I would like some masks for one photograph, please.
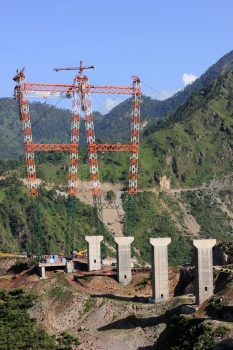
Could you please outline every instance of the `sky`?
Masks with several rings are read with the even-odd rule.
[[[26,67],[25,74],[28,82],[61,83],[72,83],[76,71],[64,71],[54,72],[53,67],[77,67],[81,59],[84,65],[94,65],[96,69],[84,71],[93,85],[113,85],[128,86],[132,84],[131,76],[136,75],[141,78],[143,94],[159,99],[167,98],[196,79],[218,60],[233,49],[233,23],[232,19],[233,7],[233,0],[97,0],[20,0],[2,0],[0,10],[0,38],[1,42],[0,65],[0,97],[12,97],[15,83],[12,79],[16,71]],[[125,96],[92,95],[93,109],[104,114],[122,100]],[[71,108],[71,100],[49,100],[45,102],[61,108]]]

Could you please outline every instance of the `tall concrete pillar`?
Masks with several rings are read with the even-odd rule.
[[[88,254],[88,271],[100,270],[101,268],[101,253],[100,244],[103,239],[103,236],[85,236],[85,241],[87,242],[88,248],[87,246]]]
[[[151,254],[152,276],[152,298],[156,301],[154,302],[159,302],[164,301],[169,299],[168,276],[168,258],[167,245],[171,242],[171,238],[149,238],[148,241],[151,246]]]
[[[216,239],[203,239],[199,240],[193,240],[192,245],[196,248],[194,257],[195,269],[195,280],[194,284],[195,290],[196,304],[198,305],[205,301],[209,296],[213,295],[213,257],[212,248],[216,243]]]
[[[119,284],[123,285],[123,286],[128,284],[131,280],[131,244],[134,240],[134,237],[114,237],[114,240],[117,245],[116,252],[117,250],[117,277]]]

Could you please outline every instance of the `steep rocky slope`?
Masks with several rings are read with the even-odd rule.
[[[80,345],[74,346],[71,349],[102,350],[150,349],[167,350],[175,346],[180,350],[186,345],[186,349],[192,349],[187,344],[196,344],[197,348],[202,345],[207,349],[217,349],[216,344],[227,344],[232,347],[233,330],[231,326],[233,298],[232,275],[230,266],[215,272],[215,296],[209,299],[199,307],[195,314],[188,316],[182,316],[181,305],[194,303],[194,296],[190,294],[193,277],[192,268],[171,267],[169,271],[170,301],[154,305],[146,302],[151,293],[151,285],[147,274],[134,275],[131,283],[124,287],[120,286],[112,276],[86,276],[78,278],[78,283],[73,280],[74,275],[55,271],[48,272],[47,280],[40,280],[33,269],[15,276],[7,275],[0,278],[0,289],[12,290],[14,288],[22,287],[28,292],[36,293],[38,297],[29,311],[31,317],[36,318],[38,326],[43,328],[51,335],[59,335],[64,331],[79,339]],[[210,347],[209,338],[213,345]],[[188,332],[193,328],[193,333]],[[180,295],[175,297],[174,293]]]

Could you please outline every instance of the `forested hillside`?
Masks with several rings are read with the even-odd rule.
[[[33,135],[33,141],[43,143],[49,140],[52,143],[56,143],[69,142],[70,127],[71,119],[71,112],[67,110],[59,109],[52,106],[49,106],[45,103],[30,103],[30,110]],[[0,98],[0,136],[1,140],[0,155],[1,158],[17,158],[23,154],[23,143],[22,124],[19,118],[19,112],[18,101],[7,98]]]
[[[217,80],[211,81],[199,92],[194,92],[188,101],[183,105],[167,120],[150,130],[151,134],[142,140],[141,145],[141,159],[144,164],[149,164],[150,159],[150,168],[147,168],[147,172],[151,172],[147,176],[157,183],[164,174],[170,179],[173,187],[180,186],[193,186],[208,182],[214,177],[224,174],[230,174],[233,169],[232,139],[233,127],[233,72],[231,71],[221,76]],[[142,166],[140,171],[144,172]]]
[[[203,74],[191,84],[188,85],[183,89],[179,91],[171,97],[162,101],[152,99],[144,96],[142,97],[141,112],[141,118],[143,129],[147,126],[158,122],[162,118],[166,117],[177,110],[178,107],[185,103],[195,90],[201,90],[209,79],[213,79],[233,69],[233,51],[231,51],[225,55],[214,64]],[[113,139],[117,138],[121,140],[129,140],[130,121],[131,111],[131,99],[129,99],[118,105],[103,118],[96,126],[100,136],[107,136]],[[143,80],[143,77],[139,77]],[[142,91],[143,89],[143,83],[142,85]],[[154,85],[156,86],[156,81]]]
[[[34,253],[36,246],[36,238],[34,232],[34,228],[32,203],[27,189],[19,179],[13,175],[0,180],[0,196],[1,200],[0,207],[0,251],[15,252],[25,251]],[[65,242],[67,230],[67,212],[64,210],[56,210],[56,205],[61,204],[66,204],[66,198],[60,194],[62,192],[56,190],[56,188],[46,189],[45,184],[40,184],[39,200],[41,211],[40,217],[42,225],[43,237],[45,247],[45,251],[52,252],[58,251],[61,252],[65,250]],[[74,230],[75,234],[74,241],[74,247],[78,250],[85,248],[84,235],[93,235],[96,231],[96,221],[92,207],[84,204],[77,199],[76,212],[76,218]],[[43,205],[52,204],[51,209]]]
[[[71,110],[64,109],[55,107],[46,103],[36,102],[32,102],[30,105],[30,112],[33,138],[33,142],[38,143],[70,143],[71,114]],[[0,158],[8,159],[12,158],[16,159],[20,157],[24,152],[23,139],[22,124],[19,118],[19,109],[17,100],[8,98],[0,98],[0,137],[1,141],[0,152]],[[81,119],[80,145],[86,145],[85,129],[83,119]],[[94,113],[97,123],[102,117],[100,113]]]

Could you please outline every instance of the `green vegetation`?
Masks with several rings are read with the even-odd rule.
[[[200,92],[196,91],[185,104],[178,108],[176,112],[153,132],[148,136],[142,140],[140,150],[141,158],[141,162],[144,162],[141,172],[140,177],[142,177],[153,186],[159,182],[162,176],[169,178],[173,186],[197,186],[204,182],[209,183],[213,177],[219,177],[223,174],[230,174],[233,169],[233,156],[231,151],[233,119],[232,110],[229,106],[233,104],[233,70],[208,83]],[[153,159],[150,164],[148,158]]]
[[[21,272],[29,269],[35,264],[35,260],[33,259],[26,259],[28,260],[22,259],[17,259],[17,260],[13,266],[11,267],[10,271],[14,272],[12,273],[17,273],[17,274],[21,273]]]
[[[187,210],[194,216],[201,227],[200,234],[205,238],[215,238],[219,240],[228,240],[233,234],[233,230],[231,224],[231,219],[226,213],[222,211],[219,203],[218,203],[211,190],[194,191],[190,191],[182,192],[181,197],[182,201],[186,204]]]
[[[168,333],[166,338],[162,345],[158,348],[161,350],[183,350],[192,349],[201,350],[203,349],[208,350],[212,349],[214,345],[216,345],[223,336],[227,333],[229,329],[225,326],[221,326],[214,328],[212,322],[207,322],[200,324],[200,319],[192,319],[188,317],[180,315],[182,316],[173,316],[171,322],[168,329]]]
[[[203,74],[191,84],[187,85],[184,89],[176,93],[171,97],[165,100],[161,101],[153,99],[147,96],[142,96],[141,113],[141,118],[142,124],[147,123],[145,131],[145,135],[148,136],[148,134],[158,130],[164,119],[167,120],[169,115],[177,110],[179,106],[183,105],[195,91],[200,91],[210,79],[216,79],[219,75],[223,75],[228,71],[233,69],[232,59],[233,55],[233,51],[231,51],[213,65]],[[95,123],[95,127],[98,137],[107,137],[115,142],[130,141],[130,123],[132,103],[130,98],[128,99],[114,108],[106,115],[105,115],[99,123]]]
[[[90,283],[93,279],[94,276],[90,275],[87,275],[85,276],[81,279],[82,283]]]
[[[149,282],[153,281],[152,280],[152,274],[150,273],[148,277],[143,279],[143,280],[139,282],[136,286],[142,288],[140,287],[145,287],[148,283]]]
[[[213,271],[213,278],[216,278],[221,272],[221,271],[214,268]]]
[[[34,231],[32,209],[32,203],[27,189],[22,184],[22,183],[15,174],[13,174],[0,181],[0,248],[2,252],[9,252],[14,253],[22,251],[33,252],[36,246]],[[39,192],[39,202],[41,213],[42,233],[45,244],[46,253],[54,254],[54,252],[63,252],[65,245],[65,235],[67,231],[67,212],[65,208],[66,204],[66,199],[58,188],[47,190],[45,184],[41,184]],[[83,238],[86,235],[93,235],[96,231],[96,218],[93,207],[85,204],[76,199],[76,217],[74,231],[74,250],[79,251],[85,249],[85,242]],[[111,238],[107,231],[103,228],[103,233],[109,239]]]
[[[150,262],[150,247],[147,241],[148,238],[153,237],[171,237],[171,242],[168,247],[168,257],[170,265],[174,265],[181,264],[185,261],[190,261],[192,254],[192,249],[189,242],[191,237],[187,236],[184,236],[180,230],[176,226],[169,213],[163,206],[159,196],[150,192],[144,192],[142,193],[138,193],[136,200],[136,205],[135,216],[136,222],[133,230],[135,239],[136,240],[132,243],[140,250],[143,260]],[[128,208],[125,206],[126,214],[128,216]],[[129,236],[129,233],[126,226],[126,232]]]
[[[70,349],[70,346],[75,345],[77,346],[80,345],[80,342],[78,338],[76,337],[74,337],[67,332],[65,331],[64,330],[61,334],[61,337],[57,338],[58,343],[62,346],[66,346],[61,348],[64,349]]]
[[[56,340],[56,336],[50,336],[42,329],[36,327],[35,319],[31,319],[27,311],[33,304],[35,296],[25,294],[22,289],[15,289],[8,293],[4,290],[0,291],[0,348],[3,350],[13,349],[32,350],[39,350],[37,349],[50,350],[52,349],[57,350],[62,349],[71,350],[73,344],[79,344],[78,339],[62,333],[60,338]]]
[[[46,103],[32,102],[30,105],[30,112],[33,138],[33,142],[38,143],[51,143],[58,144],[70,142],[71,116],[72,115],[71,110],[59,108]],[[24,151],[23,142],[22,123],[19,117],[19,112],[18,101],[10,98],[0,98],[0,135],[1,141],[0,158],[8,159],[12,158],[16,159],[23,155]],[[86,145],[84,122],[83,118],[81,118],[80,144],[83,146]],[[97,123],[101,121],[102,117],[99,112],[93,112],[94,116]],[[69,108],[73,108],[71,104]]]
[[[112,201],[115,197],[115,194],[113,190],[111,190],[107,192],[107,196],[106,196],[108,200]]]
[[[230,312],[231,308],[229,306],[227,309],[227,303],[219,302],[211,302],[210,304],[210,308],[214,309],[216,312],[217,310],[218,316],[221,316],[223,312],[227,310],[228,308]]]
[[[88,298],[85,302],[84,307],[82,311],[80,311],[80,316],[81,318],[84,314],[89,312],[96,304],[97,300],[94,298],[88,297]]]
[[[50,298],[56,297],[59,301],[61,304],[68,300],[71,296],[72,295],[72,291],[68,288],[60,285],[58,284],[49,291],[42,296],[46,299],[52,299]]]

